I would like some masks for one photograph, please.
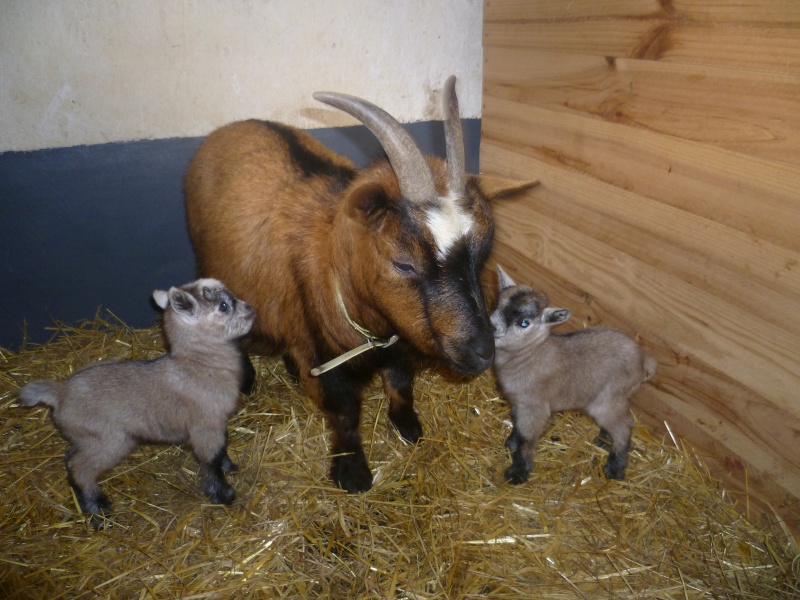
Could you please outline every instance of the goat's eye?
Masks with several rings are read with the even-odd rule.
[[[221,312],[226,312],[228,309],[228,304],[225,302],[221,302],[219,306],[220,313]]]
[[[523,319],[519,321],[518,326],[523,329],[528,327],[530,324],[530,323],[529,319]]]
[[[402,273],[407,274],[415,274],[416,272],[415,268],[411,264],[394,261],[392,261],[393,266]]]

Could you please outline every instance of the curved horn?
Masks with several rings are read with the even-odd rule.
[[[381,144],[397,177],[402,195],[410,201],[417,203],[437,198],[433,176],[423,155],[411,137],[395,119],[385,111],[365,100],[344,94],[328,92],[316,92],[312,96],[317,100],[346,112],[362,122],[375,136]]]
[[[451,194],[463,192],[466,187],[466,176],[464,144],[457,97],[455,89],[456,83],[456,78],[453,74],[446,81],[443,89],[442,98],[447,158],[448,189]]]

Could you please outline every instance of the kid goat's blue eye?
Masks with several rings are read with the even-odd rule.
[[[519,322],[519,327],[523,328],[527,328],[530,324],[530,322],[528,319],[524,319]]]
[[[228,304],[225,302],[221,302],[219,306],[219,310],[222,312],[226,312],[228,308]]]

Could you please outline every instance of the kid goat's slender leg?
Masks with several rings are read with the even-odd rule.
[[[607,437],[611,437],[611,442],[608,459],[603,468],[604,473],[607,478],[620,480],[624,479],[627,464],[633,421],[627,409],[627,403],[622,403],[625,411],[590,410],[589,414],[601,428],[601,435],[604,431]]]
[[[212,503],[229,505],[235,498],[235,489],[225,481],[224,472],[234,466],[227,454],[227,436],[224,429],[220,430],[219,426],[197,426],[190,431],[190,442],[200,465],[201,488]]]
[[[221,460],[221,468],[224,473],[236,472],[238,471],[238,467],[230,458],[227,452],[228,442],[228,433],[226,428],[225,434],[224,455]]]
[[[110,508],[110,504],[106,496],[98,485],[97,481],[101,474],[116,466],[136,448],[136,443],[125,438],[102,439],[90,446],[82,445],[74,445],[68,452],[65,458],[69,482],[75,491],[81,509],[85,514],[103,516]],[[92,522],[97,529],[100,523],[93,517]]]
[[[512,411],[513,427],[512,433],[506,444],[510,442],[517,447],[513,451],[511,466],[506,470],[505,475],[506,480],[513,484],[520,484],[526,482],[533,467],[535,447],[547,424],[550,416],[550,410],[536,402],[524,404],[516,404]]]

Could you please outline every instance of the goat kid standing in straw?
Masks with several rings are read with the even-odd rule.
[[[98,476],[119,464],[142,442],[180,444],[189,442],[200,464],[202,489],[212,503],[229,504],[235,499],[235,490],[225,480],[224,473],[237,470],[227,454],[227,421],[236,409],[243,370],[238,340],[250,331],[256,315],[249,305],[239,300],[216,279],[201,279],[178,288],[154,292],[153,299],[163,310],[163,325],[170,352],[150,361],[127,361],[89,365],[64,381],[40,380],[27,384],[20,392],[21,403],[30,406],[40,403],[51,405],[53,421],[71,444],[65,459],[69,481],[82,511],[88,514],[95,528],[100,526],[111,504],[97,483]]]
[[[550,307],[547,295],[528,286],[516,284],[498,264],[499,295],[496,309],[491,316],[495,339],[495,369],[498,381],[511,405],[513,429],[505,444],[513,454],[513,462],[504,475],[508,481],[517,484],[526,482],[532,469],[535,447],[553,412],[576,409],[588,413],[601,428],[596,444],[606,448],[611,438],[609,457],[603,469],[608,479],[624,479],[633,422],[630,414],[630,398],[643,383],[651,380],[656,370],[656,361],[644,353],[635,341],[621,331],[602,327],[590,327],[563,334],[551,333],[550,328],[569,319],[571,312],[567,309]]]

